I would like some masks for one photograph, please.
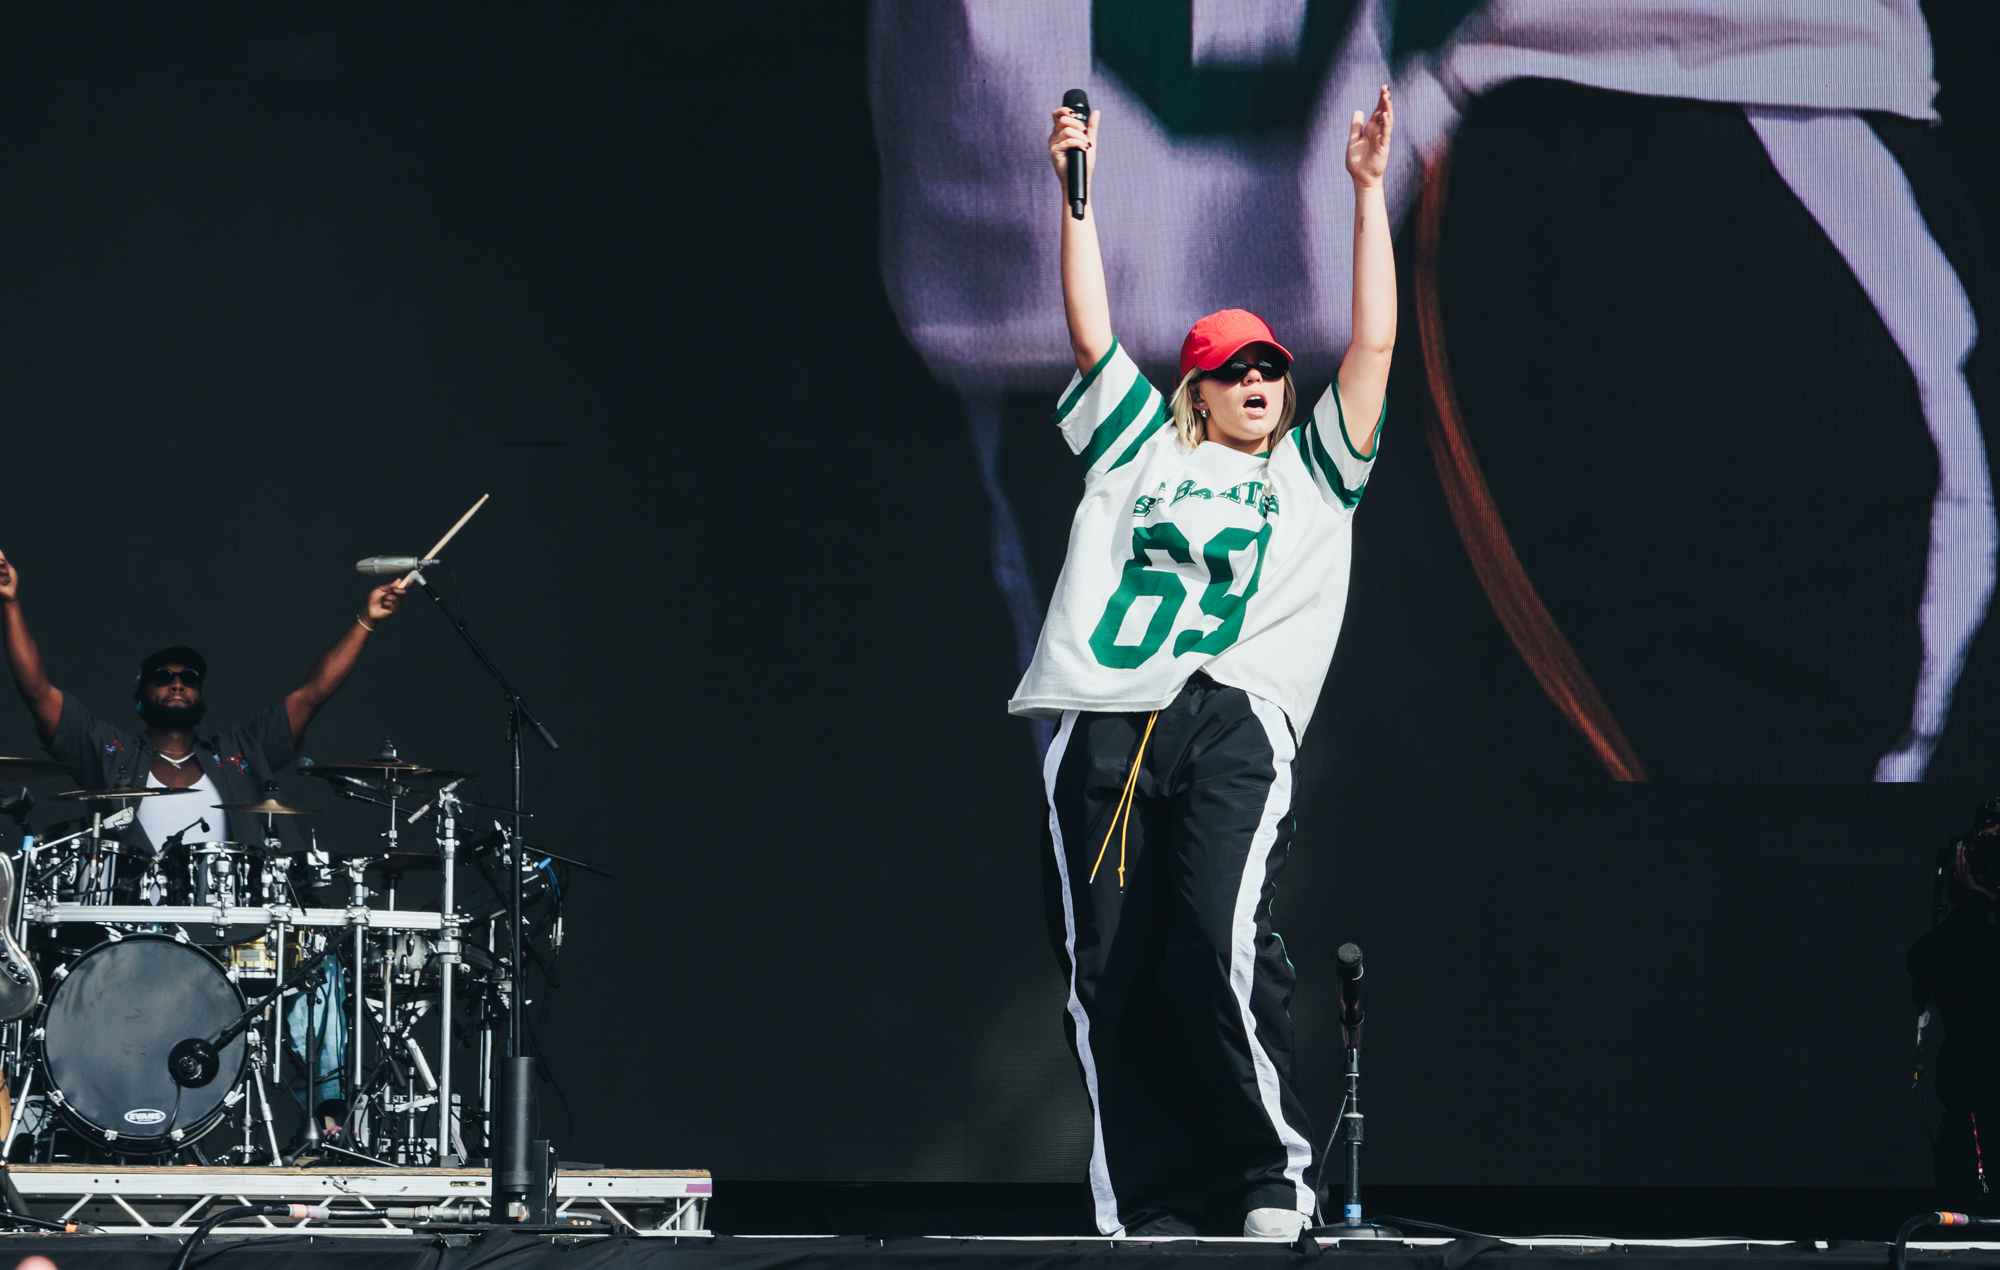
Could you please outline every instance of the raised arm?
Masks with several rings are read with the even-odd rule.
[[[1067,200],[1066,152],[1074,147],[1085,150],[1087,183],[1094,174],[1095,147],[1101,111],[1092,111],[1087,126],[1064,107],[1054,110],[1054,128],[1048,142],[1060,189],[1064,192],[1062,204],[1061,273],[1070,340],[1079,370],[1086,373],[1112,348],[1113,339],[1106,286],[1095,225],[1093,205],[1087,202],[1083,219],[1072,217]]]
[[[18,600],[19,574],[4,556],[0,554],[0,621],[4,621],[4,637],[6,653],[15,685],[34,721],[41,739],[45,745],[53,740],[62,711],[63,695],[48,680],[37,645],[27,628]]]
[[[1340,398],[1352,445],[1365,457],[1374,454],[1376,429],[1382,413],[1396,333],[1398,303],[1393,241],[1383,189],[1394,117],[1389,86],[1383,85],[1370,118],[1357,109],[1351,121],[1345,162],[1354,184],[1355,212],[1351,340],[1338,372]]]
[[[303,684],[286,696],[285,701],[293,742],[297,745],[314,716],[339,689],[352,672],[361,650],[374,626],[395,613],[403,597],[403,583],[399,581],[374,588],[366,598],[363,610],[335,644],[315,662]]]

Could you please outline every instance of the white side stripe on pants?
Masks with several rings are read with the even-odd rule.
[[[1076,921],[1062,833],[1055,806],[1056,777],[1079,715],[1077,711],[1066,711],[1044,759],[1043,772],[1055,862],[1061,882],[1066,952],[1071,967],[1067,1008],[1074,1022],[1077,1050],[1092,1110],[1092,1152],[1089,1167],[1089,1178],[1098,1228],[1103,1235],[1118,1237],[1124,1233],[1109,1175],[1100,1105],[1098,1078],[1090,1043],[1089,1020],[1077,994]]]
[[[1279,824],[1289,810],[1293,791],[1292,766],[1296,751],[1287,720],[1281,708],[1255,694],[1245,692],[1271,743],[1274,775],[1262,817],[1250,843],[1234,908],[1230,961],[1230,983],[1238,1003],[1253,1062],[1258,1089],[1265,1111],[1288,1156],[1285,1176],[1296,1185],[1298,1211],[1309,1217],[1315,1211],[1316,1198],[1303,1179],[1311,1160],[1311,1146],[1283,1117],[1278,1078],[1268,1053],[1260,1041],[1250,1003],[1256,956],[1256,912],[1266,872],[1267,858],[1275,842]]]

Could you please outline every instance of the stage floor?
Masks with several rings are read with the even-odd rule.
[[[1630,1242],[1615,1240],[1322,1240],[1317,1254],[1281,1243],[1239,1239],[1126,1240],[1043,1238],[800,1236],[541,1236],[509,1231],[419,1237],[322,1234],[234,1238],[213,1235],[192,1260],[195,1267],[297,1267],[307,1270],[436,1270],[633,1267],[700,1265],[705,1270],[790,1270],[823,1266],[831,1270],[878,1270],[892,1263],[904,1270],[1053,1270],[1130,1268],[1134,1256],[1163,1269],[1169,1261],[1188,1261],[1192,1270],[1230,1262],[1294,1268],[1329,1258],[1374,1270],[1573,1270],[1580,1255],[1612,1253],[1623,1270],[1880,1270],[1888,1264],[1888,1244],[1864,1242],[1774,1243],[1697,1240]],[[179,1238],[166,1235],[0,1236],[0,1268],[36,1253],[50,1257],[61,1270],[165,1270],[179,1250]],[[1913,1245],[1909,1264],[1933,1270],[2000,1267],[2000,1243],[1926,1244]]]

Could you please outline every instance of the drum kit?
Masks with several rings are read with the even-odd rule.
[[[19,851],[1,854],[0,1013],[0,1059],[10,1100],[0,1106],[0,1159],[37,1162],[446,1166],[462,1164],[492,1141],[496,1057],[505,1051],[517,984],[509,951],[516,932],[531,965],[560,949],[560,895],[573,861],[521,844],[499,819],[491,832],[461,838],[464,819],[484,807],[460,791],[471,775],[404,761],[386,741],[381,754],[359,763],[299,765],[338,795],[382,808],[387,832],[349,847],[319,847],[316,835],[282,829],[320,812],[277,797],[220,805],[232,825],[259,825],[257,840],[150,843],[131,833],[139,801],[191,793],[166,787],[71,790],[56,795],[82,811],[62,835],[44,839],[29,830],[30,795],[0,806],[20,828]],[[0,758],[0,783],[76,777],[72,768],[42,759]],[[453,1079],[454,1033],[478,1053],[476,1102],[468,1107]],[[397,889],[409,874],[436,875],[436,900],[399,909]],[[510,869],[519,869],[526,903],[519,932],[509,931]],[[298,1123],[281,1141],[279,1121]]]

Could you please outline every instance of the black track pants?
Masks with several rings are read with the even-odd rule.
[[[1067,713],[1043,768],[1050,809],[1047,875],[1051,932],[1071,985],[1064,1022],[1091,1101],[1094,1126],[1090,1179],[1099,1229],[1109,1235],[1167,1214],[1224,1229],[1254,1207],[1311,1210],[1311,1129],[1292,1086],[1291,965],[1270,923],[1271,897],[1292,836],[1293,737],[1283,713],[1270,703],[1197,674],[1158,718],[1146,743],[1128,820],[1115,815],[1149,718],[1144,714]]]

